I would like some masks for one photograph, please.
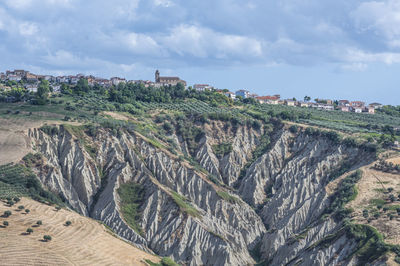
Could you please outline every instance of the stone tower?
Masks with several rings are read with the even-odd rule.
[[[155,75],[155,82],[158,83],[160,82],[160,74],[159,70],[156,70]]]

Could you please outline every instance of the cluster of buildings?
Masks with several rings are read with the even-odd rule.
[[[181,82],[186,88],[187,84],[186,81],[182,80],[178,77],[166,77],[160,76],[160,72],[157,70],[155,74],[155,81],[143,80],[129,80],[129,81],[124,78],[118,77],[113,77],[109,79],[102,78],[93,76],[92,75],[86,76],[83,74],[65,76],[37,75],[24,70],[15,70],[11,71],[7,70],[6,73],[0,73],[0,81],[13,81],[18,82],[23,81],[26,86],[30,88],[37,86],[42,79],[48,80],[52,84],[65,84],[76,85],[80,79],[84,78],[87,79],[89,85],[93,86],[97,84],[102,86],[108,87],[113,85],[117,86],[121,83],[128,83],[126,82],[144,84],[146,88],[151,86],[155,87],[159,87],[167,85],[176,85]]]
[[[117,86],[121,83],[128,83],[142,84],[146,87],[160,87],[168,85],[176,86],[180,82],[186,89],[187,83],[178,77],[160,76],[159,70],[155,70],[155,81],[143,80],[126,80],[125,78],[115,77],[108,79],[101,78],[90,75],[88,76],[81,74],[65,76],[37,75],[24,70],[19,70],[9,71],[5,73],[0,73],[0,81],[14,81],[18,82],[23,81],[25,88],[30,91],[35,92],[41,79],[48,80],[53,88],[53,91],[58,91],[62,84],[76,85],[80,79],[85,78],[90,86],[98,85],[106,87]],[[315,99],[315,102],[305,101],[298,101],[294,99],[288,99],[282,100],[280,95],[266,96],[261,96],[254,94],[247,90],[239,90],[234,93],[227,90],[221,90],[215,89],[208,84],[195,84],[192,88],[198,91],[214,90],[235,101],[239,96],[243,99],[252,98],[262,104],[268,104],[294,106],[324,110],[340,110],[344,112],[367,113],[374,114],[375,110],[381,108],[383,104],[373,103],[366,105],[364,102],[343,100],[335,101],[328,99]]]
[[[280,95],[266,96],[258,96],[257,94],[253,94],[247,90],[239,90],[234,93],[229,91],[217,90],[217,92],[221,93],[234,100],[238,97],[244,98],[242,99],[252,98],[262,104],[284,105],[288,106],[308,108],[313,108],[321,110],[325,110],[329,111],[338,110],[345,112],[364,113],[374,114],[376,109],[380,109],[383,105],[379,103],[372,103],[368,105],[361,101],[355,101],[343,100],[335,101],[328,99],[315,99],[315,102],[305,101],[298,101],[294,99],[281,99]]]

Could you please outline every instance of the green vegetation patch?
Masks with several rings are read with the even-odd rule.
[[[141,235],[145,235],[140,225],[141,214],[139,209],[144,200],[145,193],[144,189],[141,185],[136,183],[131,182],[129,183],[121,184],[117,191],[121,199],[120,204],[122,215],[124,219],[131,228],[137,233]]]
[[[352,174],[343,179],[340,183],[336,192],[330,197],[331,203],[327,209],[326,213],[334,213],[334,217],[339,220],[340,220],[348,216],[351,212],[351,210],[343,208],[347,203],[355,199],[357,195],[357,190],[355,184],[360,180],[362,176],[362,170],[357,170]]]
[[[153,266],[179,266],[179,264],[178,264],[172,260],[172,259],[168,257],[165,257],[161,259],[160,263],[155,263],[147,259],[145,261],[148,265]]]
[[[187,199],[183,196],[174,191],[171,191],[171,194],[173,199],[177,205],[178,205],[182,212],[184,212],[191,216],[199,218],[201,215],[199,211],[194,207],[193,207]]]
[[[215,155],[220,159],[231,152],[232,150],[232,143],[229,143],[225,142],[220,144],[214,145],[212,145],[212,149]]]
[[[64,204],[60,197],[44,189],[41,184],[39,180],[33,172],[28,168],[23,165],[10,163],[12,164],[2,165],[0,167],[0,198],[4,198],[18,196],[28,196],[35,200],[42,201],[46,201],[60,205],[64,205]]]
[[[370,262],[372,262],[380,257],[390,250],[389,246],[385,244],[383,240],[383,236],[374,228],[368,225],[365,225],[348,223],[345,228],[347,236],[356,240],[357,246],[355,253],[359,260],[357,265],[365,265]]]
[[[227,201],[234,204],[235,203],[240,203],[240,202],[239,198],[236,197],[232,195],[227,192],[223,191],[217,191],[218,196]]]
[[[386,202],[385,200],[381,199],[371,199],[369,203],[375,206],[381,206],[385,204]]]

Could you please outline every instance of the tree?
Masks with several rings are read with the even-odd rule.
[[[79,95],[83,95],[88,92],[90,88],[89,89],[88,81],[87,79],[81,78],[78,82],[76,86],[74,88],[74,92],[78,94]]]
[[[48,95],[50,90],[49,89],[49,82],[46,80],[42,80],[39,85],[38,88],[36,95],[35,103],[39,105],[45,105],[47,101]]]
[[[25,231],[29,234],[33,233],[33,229],[31,228],[29,228]]]
[[[311,97],[307,96],[305,96],[304,99],[305,102],[309,102],[311,99]]]
[[[20,200],[20,198],[18,197],[14,197],[14,201],[17,202],[21,201]]]
[[[45,235],[44,234],[43,239],[47,242],[52,240],[52,237],[49,235]]]

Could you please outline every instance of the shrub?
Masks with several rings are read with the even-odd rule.
[[[363,212],[363,216],[364,218],[368,218],[369,216],[368,210],[364,209]]]
[[[28,213],[26,214],[30,213],[30,210],[29,209],[25,209],[25,213]]]
[[[56,206],[55,208],[57,211],[61,210],[61,207],[60,206]]]
[[[35,223],[39,226],[42,225],[42,221],[40,220]]]
[[[20,198],[18,197],[14,197],[14,199],[13,199],[16,203],[20,201]]]
[[[19,211],[20,210],[23,210],[25,208],[23,207],[25,206],[22,205],[18,206]]]
[[[3,215],[4,217],[8,217],[12,215],[12,212],[10,211],[5,211]]]
[[[9,222],[7,221],[3,221],[3,225],[7,227],[8,225],[9,227]]]
[[[33,233],[33,229],[31,228],[29,228],[25,231],[29,234]]]
[[[294,134],[298,132],[298,128],[297,125],[293,125],[289,127],[289,131]]]
[[[173,132],[172,131],[173,127],[170,123],[166,121],[165,123],[164,121],[163,128],[167,133]]]
[[[165,257],[161,260],[161,265],[164,266],[178,266],[178,264],[174,262],[171,258]]]
[[[66,221],[65,225],[68,226],[69,226],[73,223],[72,222],[68,220],[69,221]]]
[[[43,239],[47,242],[52,240],[52,237],[49,235],[45,235],[44,234]]]

